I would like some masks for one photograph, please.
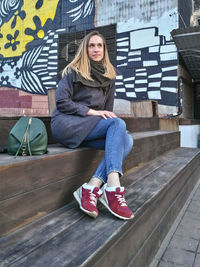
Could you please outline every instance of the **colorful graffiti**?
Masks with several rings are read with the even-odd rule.
[[[104,11],[106,3],[98,0],[36,0],[32,1],[26,0],[0,0],[0,87],[16,88],[32,94],[41,94],[46,95],[48,90],[57,86],[58,80],[58,40],[59,34],[77,32],[100,26],[106,26],[113,23],[117,24],[116,41],[117,53],[116,64],[118,76],[116,82],[116,98],[120,98],[130,100],[140,100],[153,99],[157,100],[159,104],[173,106],[177,106],[177,52],[175,46],[170,37],[170,31],[178,27],[177,14],[177,5],[175,0],[168,0],[169,5],[165,6],[165,4],[157,1],[152,1],[153,5],[141,5],[139,0],[135,1],[127,0],[130,5],[125,6],[123,0],[114,0],[110,8]],[[122,14],[122,10],[127,13],[126,22]],[[121,9],[118,8],[118,4],[121,4]],[[154,14],[153,18],[149,14]]]
[[[94,0],[88,0],[83,1],[75,0],[62,1],[56,0],[39,0],[35,1],[23,0],[0,0],[0,24],[1,28],[0,39],[0,87],[6,87],[17,88],[27,92],[39,94],[46,94],[48,89],[56,87],[57,82],[58,42],[58,34],[70,31],[70,27],[75,27],[74,30],[76,30],[93,27],[94,19]]]

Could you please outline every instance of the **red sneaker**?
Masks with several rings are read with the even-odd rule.
[[[98,216],[98,211],[96,206],[98,198],[102,195],[102,191],[98,188],[96,187],[95,186],[93,190],[85,188],[83,187],[87,184],[86,183],[83,185],[74,192],[73,194],[75,198],[79,204],[81,210],[82,210],[87,214],[92,217],[95,218]]]
[[[117,186],[116,191],[107,191],[106,188],[106,183],[103,188],[103,194],[99,199],[102,204],[114,215],[120,218],[120,219],[129,220],[133,218],[134,216],[134,215],[130,210],[128,207],[124,197],[125,193],[125,191],[124,187],[118,187]]]

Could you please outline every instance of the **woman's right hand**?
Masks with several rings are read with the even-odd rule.
[[[87,115],[94,116],[100,116],[104,118],[104,119],[111,118],[115,118],[117,117],[116,114],[110,111],[104,110],[97,110],[89,109],[88,113],[87,114]]]

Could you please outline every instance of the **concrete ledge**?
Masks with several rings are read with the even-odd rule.
[[[200,125],[200,120],[191,119],[187,119],[179,118],[179,125]]]

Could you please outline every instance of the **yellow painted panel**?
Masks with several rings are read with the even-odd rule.
[[[38,39],[44,39],[45,33],[42,28],[45,24],[48,19],[53,20],[55,16],[56,12],[57,5],[60,0],[44,0],[42,7],[39,9],[35,9],[36,1],[25,0],[21,10],[26,12],[26,17],[22,20],[18,15],[20,11],[16,11],[15,13],[8,22],[2,25],[1,30],[2,35],[3,33],[3,38],[0,39],[0,53],[5,57],[3,58],[10,57],[21,56],[25,50],[26,44],[30,42],[34,39],[32,35],[25,34],[25,29],[29,28],[36,31],[36,26],[33,20],[33,16],[38,16],[40,20],[41,24],[41,28],[38,28],[37,35]],[[11,25],[15,15],[17,16],[17,19],[15,27],[12,30]],[[11,45],[7,48],[5,48],[6,43]],[[12,38],[7,35],[11,34]],[[13,37],[15,33],[15,38]]]

